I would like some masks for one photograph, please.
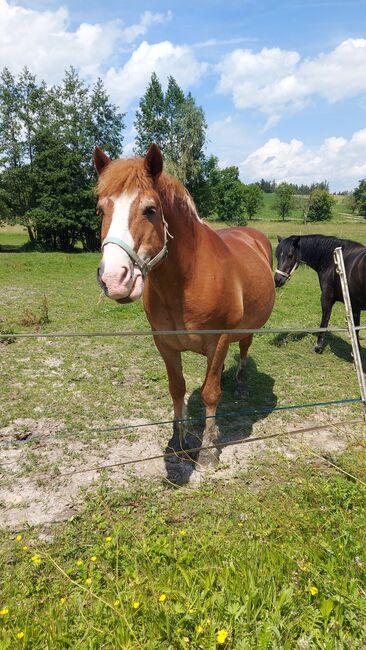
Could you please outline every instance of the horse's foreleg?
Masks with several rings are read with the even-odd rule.
[[[181,449],[184,447],[185,437],[185,423],[181,421],[185,416],[185,401],[186,385],[183,374],[182,367],[181,353],[168,347],[165,343],[156,337],[155,343],[165,363],[167,371],[169,384],[169,390],[172,398],[174,410],[173,437],[173,446],[174,450]]]
[[[354,323],[355,327],[359,327],[360,323],[360,314],[361,314],[360,310],[353,310],[353,315]],[[360,348],[360,340],[359,336],[360,332],[359,330],[356,330],[356,335],[359,348]]]
[[[219,431],[215,421],[217,406],[221,396],[221,375],[229,344],[228,336],[221,336],[217,344],[214,345],[207,355],[207,370],[205,380],[201,391],[201,395],[205,406],[206,421],[202,439],[202,446],[204,447],[213,445],[218,441]],[[216,464],[218,457],[218,453],[217,449],[202,450],[199,454],[198,463],[205,466],[208,465]]]
[[[236,380],[235,397],[242,398],[247,396],[248,392],[246,382],[246,369],[248,350],[251,344],[253,339],[253,335],[251,334],[244,338],[239,342],[240,354],[240,361],[236,376]]]
[[[334,301],[327,291],[323,291],[321,296],[322,318],[320,325],[321,328],[325,328],[328,326],[331,314]],[[324,348],[325,340],[325,332],[320,332],[317,338],[317,342],[313,350],[317,353],[322,353]]]

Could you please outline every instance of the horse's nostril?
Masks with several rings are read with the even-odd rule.
[[[125,279],[128,273],[128,268],[125,266],[124,265],[121,269],[120,276],[120,280],[122,283]]]

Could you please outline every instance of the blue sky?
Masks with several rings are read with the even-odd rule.
[[[163,84],[171,73],[186,91],[190,90],[205,112],[208,125],[208,152],[217,154],[222,165],[238,164],[243,181],[248,182],[262,177],[299,182],[328,179],[333,190],[350,189],[366,174],[366,4],[363,0],[317,0],[272,0],[184,1],[125,2],[113,0],[83,2],[79,0],[0,0],[0,66],[8,66],[16,73],[26,64],[41,77],[52,83],[61,79],[65,67],[73,64],[89,82],[101,75],[114,101],[127,113],[125,143],[126,155],[132,152],[134,114],[152,71],[156,71]]]

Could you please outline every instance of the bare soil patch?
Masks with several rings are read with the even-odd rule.
[[[124,424],[141,425],[137,428],[109,433],[76,435],[64,434],[64,422],[42,417],[38,420],[27,418],[17,419],[0,431],[0,526],[17,529],[26,525],[46,524],[71,518],[82,507],[85,490],[94,490],[101,480],[113,486],[127,485],[133,478],[146,481],[169,480],[169,463],[161,456],[165,451],[170,435],[169,427],[146,426],[142,420],[127,420]],[[292,414],[289,420],[275,413],[253,424],[246,418],[222,426],[222,439],[224,443],[241,439],[246,430],[251,432],[247,439],[282,434],[276,437],[222,447],[219,464],[215,470],[207,470],[192,462],[181,461],[174,464],[174,471],[181,474],[182,482],[197,486],[203,481],[221,478],[228,479],[258,464],[264,457],[271,462],[271,455],[282,454],[295,464],[298,457],[326,458],[333,453],[344,450],[366,432],[360,414],[351,411],[347,408],[331,410],[319,409],[307,416]],[[308,427],[316,427],[313,431],[287,436],[283,434]]]

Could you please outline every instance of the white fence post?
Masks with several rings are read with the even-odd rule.
[[[354,362],[357,374],[361,398],[364,405],[366,405],[366,389],[359,347],[356,334],[351,303],[350,299],[347,279],[345,269],[342,248],[338,246],[334,251],[334,259],[336,266],[338,275],[339,273],[346,313],[347,324],[352,346]]]

